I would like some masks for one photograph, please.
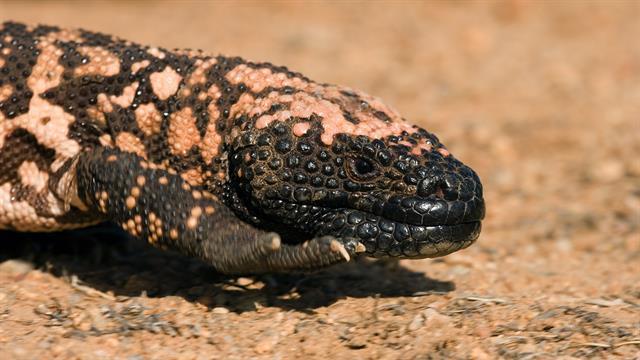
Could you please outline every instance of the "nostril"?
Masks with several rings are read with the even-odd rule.
[[[440,177],[432,177],[425,179],[421,180],[418,184],[418,188],[417,190],[418,196],[425,197],[434,196],[439,199],[444,199],[447,187],[446,181]]]
[[[441,185],[442,185],[444,196],[444,200],[452,201],[459,200],[460,194],[460,186],[462,182],[460,178],[453,174],[447,174],[444,178]]]
[[[444,199],[444,192],[442,188],[443,187],[437,186],[435,191],[434,194],[436,198],[440,199]]]

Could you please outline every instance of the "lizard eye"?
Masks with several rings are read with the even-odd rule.
[[[349,173],[354,177],[361,180],[367,180],[377,176],[378,170],[374,162],[367,158],[361,157],[356,157],[352,158],[349,158],[347,168]]]

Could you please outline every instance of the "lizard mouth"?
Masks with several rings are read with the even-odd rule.
[[[427,226],[413,225],[396,222],[390,222],[386,219],[373,216],[367,216],[365,221],[360,224],[347,224],[338,229],[334,222],[319,233],[323,235],[330,234],[342,240],[347,248],[352,247],[358,248],[358,243],[364,245],[364,254],[373,257],[392,257],[418,259],[443,256],[470,246],[479,236],[481,228],[481,221],[476,221],[450,225],[441,225]],[[352,211],[350,216],[359,216],[357,211]],[[387,222],[384,229],[379,226],[382,222]]]
[[[419,224],[397,221],[400,216],[396,214],[392,218],[381,216],[359,210],[345,209],[336,214],[330,222],[322,224],[319,228],[320,235],[333,235],[342,240],[347,248],[352,247],[358,248],[358,243],[364,245],[364,250],[360,245],[359,250],[372,257],[392,257],[417,259],[443,256],[467,247],[474,243],[479,236],[481,229],[481,218],[459,222]]]
[[[351,194],[347,200],[348,207],[335,213],[330,222],[325,222],[319,229],[320,233],[333,235],[345,241],[356,241],[364,246],[366,255],[376,257],[423,258],[443,256],[470,246],[480,236],[481,222],[485,214],[485,206],[483,198],[474,192],[448,200],[435,194],[426,197],[393,195],[383,201],[371,195],[365,194]]]
[[[288,203],[284,206],[289,214],[296,213],[296,218],[286,218],[277,209],[282,209],[282,202],[278,201],[266,207],[276,211],[271,218],[277,222],[300,228],[305,228],[304,233],[313,236],[332,235],[340,241],[350,253],[362,253],[371,257],[388,257],[417,259],[443,256],[470,246],[479,236],[481,228],[481,220],[484,216],[485,208],[482,198],[474,198],[467,201],[449,201],[432,198],[405,197],[388,199],[383,202],[372,202],[359,199],[349,202],[349,207],[334,208]],[[301,238],[296,236],[289,242],[298,242]]]

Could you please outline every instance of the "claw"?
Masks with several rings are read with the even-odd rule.
[[[340,252],[340,253],[344,258],[347,262],[350,261],[350,256],[343,244],[334,239],[335,240],[331,240],[330,247],[331,247],[331,251],[336,252]]]
[[[270,246],[273,251],[278,250],[281,246],[281,240],[280,236],[276,233],[273,233],[269,234],[271,237],[270,242],[271,240]]]
[[[357,253],[361,253],[366,251],[366,247],[361,243],[359,241],[356,245],[355,252]]]

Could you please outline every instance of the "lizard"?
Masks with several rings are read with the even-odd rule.
[[[198,50],[146,46],[101,33],[50,26],[6,22],[0,25],[0,228],[26,232],[46,232],[85,227],[103,222],[113,222],[130,234],[161,249],[175,251],[200,259],[222,273],[247,273],[309,271],[361,257],[412,259],[443,256],[471,245],[479,236],[485,209],[481,182],[476,172],[455,158],[435,135],[407,121],[396,110],[375,97],[348,87],[316,82],[285,67],[220,55],[214,56]]]

